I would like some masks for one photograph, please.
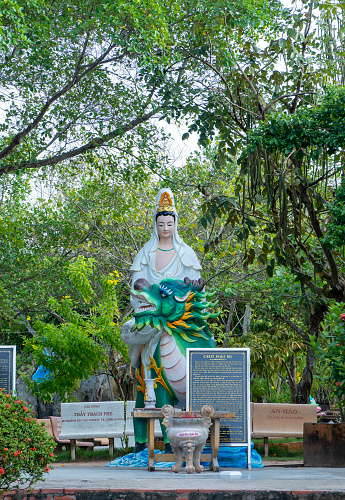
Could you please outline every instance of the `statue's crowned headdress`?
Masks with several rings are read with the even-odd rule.
[[[155,268],[154,261],[154,253],[157,249],[159,244],[159,238],[157,230],[157,216],[164,215],[172,215],[175,221],[174,225],[173,244],[176,253],[184,268],[192,268],[196,271],[201,271],[201,266],[196,255],[190,247],[184,243],[178,233],[178,213],[177,208],[175,205],[174,196],[171,190],[167,187],[159,190],[156,199],[152,219],[153,225],[151,239],[145,244],[143,248],[136,257],[131,268],[131,271],[141,271],[143,266],[150,265],[152,270]],[[186,271],[186,275],[190,274]]]
[[[159,200],[157,209],[157,213],[164,211],[174,212],[175,210],[173,204],[173,200],[171,195],[170,195],[168,191],[164,191],[161,195]]]

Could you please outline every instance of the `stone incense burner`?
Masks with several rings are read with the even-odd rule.
[[[169,405],[165,405],[161,410],[164,416],[163,424],[165,425],[167,432],[167,436],[169,440],[175,456],[175,463],[172,467],[173,472],[180,472],[182,464],[182,454],[184,451],[186,464],[185,469],[187,473],[191,473],[195,471],[199,473],[203,471],[203,467],[200,463],[201,453],[205,445],[209,433],[209,429],[211,425],[211,417],[214,413],[213,407],[209,405],[203,406],[201,410],[201,417],[193,413],[176,413],[173,407]]]

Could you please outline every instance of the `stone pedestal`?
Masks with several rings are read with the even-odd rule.
[[[345,423],[326,424],[324,423],[305,423],[304,426],[303,449],[304,457],[304,467],[345,467]]]

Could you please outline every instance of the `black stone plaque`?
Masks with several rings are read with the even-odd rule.
[[[13,393],[15,389],[15,370],[16,350],[16,346],[0,346],[0,387],[7,394]]]
[[[250,439],[248,426],[250,413],[249,384],[249,370],[250,356],[249,349],[187,349],[188,376],[187,399],[188,410],[199,411],[204,404],[211,404],[216,411],[225,411],[235,413],[235,419],[221,420],[220,443],[247,444]]]

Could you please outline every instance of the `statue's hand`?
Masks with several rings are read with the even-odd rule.
[[[135,320],[136,319],[132,318],[124,324],[121,329],[121,337],[124,342],[129,345],[133,343],[132,341],[133,333],[135,332],[131,332],[131,328],[132,328],[135,322]]]
[[[132,318],[123,325],[121,329],[121,337],[124,342],[129,345],[129,355],[131,360],[132,366],[137,366],[140,360],[140,356],[145,355],[145,350],[149,351],[146,354],[147,359],[147,363],[149,363],[149,356],[152,347],[159,342],[162,332],[150,326],[146,326],[140,331],[136,330],[132,331],[132,329],[135,323],[135,318]],[[145,345],[149,349],[143,349]]]

